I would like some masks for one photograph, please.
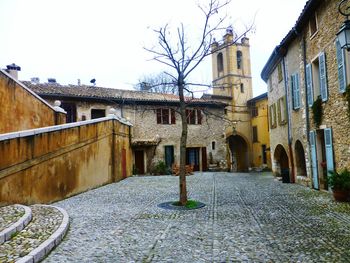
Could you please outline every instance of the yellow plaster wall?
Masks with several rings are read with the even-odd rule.
[[[129,141],[129,126],[120,123],[116,120],[111,119],[93,123],[83,122],[77,127],[69,127],[55,131],[49,131],[23,137],[0,140],[0,174],[0,204],[13,203],[24,203],[28,204],[39,203],[48,203],[62,199],[96,187],[122,179],[121,172],[121,152],[124,147],[126,154],[126,176],[130,176],[132,167],[131,151]]]

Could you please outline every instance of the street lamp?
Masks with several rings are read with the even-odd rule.
[[[339,42],[342,49],[348,49],[346,50],[350,51],[350,22],[348,18],[350,14],[350,4],[349,0],[342,0],[339,4],[338,9],[341,14],[345,16],[346,16],[346,20],[345,20],[337,34],[337,37]]]

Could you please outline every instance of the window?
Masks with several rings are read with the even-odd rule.
[[[326,60],[325,53],[321,52],[317,58],[310,64],[306,65],[306,80],[307,84],[308,104],[310,106],[312,106],[314,100],[316,100],[320,95],[323,102],[327,101],[328,99],[327,73],[326,66]]]
[[[256,142],[258,142],[258,133],[257,126],[253,126],[252,129],[253,127],[252,131],[253,135],[252,133],[253,137],[253,143]]]
[[[105,109],[91,109],[91,119],[101,118],[106,116],[105,111],[106,113]]]
[[[176,122],[175,111],[174,109],[160,108],[156,110],[157,122],[157,124],[175,124]]]
[[[242,57],[242,53],[241,51],[237,51],[236,53],[237,59],[237,69],[241,69],[242,67],[242,62],[243,64]]]
[[[255,106],[251,108],[251,117],[257,117],[258,115],[258,107]]]
[[[299,79],[299,75],[300,74],[296,73],[292,75],[291,76],[291,87],[292,99],[293,109],[295,110],[300,108],[300,88]]]
[[[345,50],[342,49],[338,40],[336,42],[336,55],[337,59],[338,79],[338,83],[339,91],[340,93],[344,93],[346,91],[346,87],[348,83],[349,76],[347,74],[346,66],[350,60],[349,59],[349,52]]]
[[[274,105],[270,105],[269,108],[269,114],[270,112],[269,117],[270,125],[271,129],[276,128],[277,124],[276,126],[276,104],[272,104]]]
[[[268,81],[268,88],[270,92],[273,90],[272,80],[271,75]]]
[[[222,76],[223,74],[222,75],[223,71],[223,54],[220,52],[217,56],[217,65],[218,77]]]
[[[279,63],[278,66],[278,80],[280,83],[283,79],[282,64],[283,63]]]
[[[315,13],[311,15],[309,23],[310,33],[310,37],[312,37],[315,33],[316,35],[316,33],[318,29],[317,22],[317,18],[316,13]]]
[[[214,141],[212,141],[212,150],[215,150],[216,148],[216,142]]]
[[[287,123],[287,119],[286,102],[285,97],[281,97],[283,98],[279,98],[277,102],[277,113],[278,121],[279,125],[283,125]]]
[[[201,110],[197,109],[192,109],[194,110],[186,110],[187,122],[189,124],[201,124],[202,122],[202,115]]]
[[[242,83],[240,83],[240,89],[241,93],[244,93],[244,84]]]
[[[227,115],[228,113],[228,111],[225,107],[224,112],[224,114]]]
[[[171,145],[167,146],[169,145],[165,146],[164,145],[165,156],[164,154],[165,162],[166,166],[169,168],[171,168],[174,162],[174,146]]]
[[[77,113],[76,106],[74,103],[70,103],[62,102],[61,106],[60,107],[64,109],[66,112],[66,123],[76,122],[76,117]]]

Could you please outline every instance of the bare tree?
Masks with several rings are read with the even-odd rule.
[[[145,76],[141,77],[138,84],[133,87],[137,90],[153,92],[158,93],[162,93],[177,94],[178,91],[176,83],[170,76],[163,72],[156,74],[152,74]]]
[[[227,16],[220,17],[220,11],[229,4],[232,0],[209,0],[206,5],[197,4],[203,16],[203,25],[199,36],[196,43],[189,43],[188,38],[185,33],[185,28],[182,23],[177,27],[175,35],[177,40],[173,41],[171,38],[172,34],[168,24],[153,31],[158,35],[158,45],[153,48],[144,48],[153,55],[154,60],[166,66],[170,71],[165,72],[176,84],[179,97],[179,111],[181,116],[182,130],[180,142],[180,173],[179,177],[180,199],[179,201],[182,206],[186,205],[187,201],[186,172],[185,173],[186,157],[186,148],[188,131],[186,111],[187,103],[191,102],[184,96],[184,92],[192,93],[189,86],[203,86],[203,84],[189,83],[187,80],[189,76],[203,61],[207,57],[211,54],[211,44],[213,41],[213,36],[216,31],[224,29],[223,23],[226,22]],[[236,39],[230,44],[232,45],[245,35],[251,29],[249,28],[240,36],[236,36]]]

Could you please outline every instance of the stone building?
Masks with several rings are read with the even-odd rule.
[[[225,128],[225,135],[227,139],[228,156],[227,161],[232,171],[246,171],[252,167],[262,166],[265,153],[262,149],[263,144],[265,149],[270,148],[268,140],[261,144],[257,141],[253,141],[256,132],[258,127],[256,125],[264,125],[258,129],[267,133],[267,114],[257,122],[254,125],[254,132],[253,130],[251,113],[253,109],[256,109],[255,100],[252,100],[252,83],[250,57],[250,47],[248,38],[244,37],[237,43],[237,37],[231,28],[228,28],[221,42],[214,41],[211,47],[212,53],[213,94],[205,96],[216,100],[220,100],[228,104],[225,110],[225,117],[231,124]],[[251,104],[247,103],[251,100]]]
[[[132,143],[134,158],[134,172],[139,174],[152,173],[155,165],[162,161],[170,168],[174,164],[179,164],[179,159],[181,128],[181,118],[178,112],[179,102],[178,95],[154,93],[142,91],[137,91],[102,88],[94,86],[81,86],[71,85],[65,86],[54,83],[41,84],[29,82],[23,82],[32,90],[50,103],[60,99],[62,103],[61,107],[67,111],[67,121],[76,121],[104,117],[110,108],[114,108],[119,116],[130,121],[133,125]],[[222,118],[226,104],[217,101],[201,99],[188,99],[187,103],[188,127],[187,152],[187,164],[193,164],[196,171],[206,171],[210,163],[226,169],[226,148],[225,133],[226,121]]]
[[[346,167],[350,168],[350,148],[348,104],[346,94],[350,73],[350,69],[348,65],[349,52],[340,48],[336,35],[345,19],[338,11],[339,1],[331,0],[308,0],[295,25],[274,50],[261,73],[262,78],[267,82],[270,112],[270,119],[275,120],[277,115],[285,114],[287,124],[281,125],[277,124],[275,128],[271,127],[270,137],[271,141],[271,153],[273,164],[273,172],[278,173],[285,171],[289,172],[291,180],[306,184],[312,183],[314,189],[328,189],[326,183],[327,171],[340,170]],[[280,157],[282,150],[284,158]]]

